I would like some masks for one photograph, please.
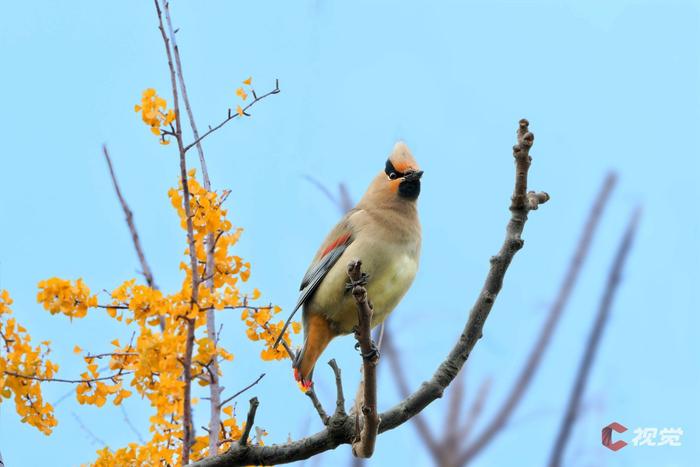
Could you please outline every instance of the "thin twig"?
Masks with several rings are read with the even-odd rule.
[[[458,451],[461,446],[462,438],[458,437],[458,428],[462,412],[464,398],[466,367],[464,367],[458,374],[453,383],[449,388],[449,397],[447,410],[447,414],[445,418],[441,443],[441,451],[443,455],[451,457],[450,462],[443,462],[439,465],[453,465],[454,459],[452,459]]]
[[[309,388],[309,389],[305,391],[305,395],[311,400],[313,406],[317,412],[321,420],[324,425],[328,425],[330,418],[324,408],[322,404],[318,398],[313,388]]]
[[[609,318],[616,293],[619,288],[623,268],[632,245],[641,213],[638,207],[632,214],[617,251],[606,282],[605,288],[594,323],[589,335],[563,419],[554,445],[549,464],[550,467],[559,467],[562,463],[563,456],[580,408],[581,398],[585,390],[587,382],[604,330]]]
[[[583,265],[588,255],[592,241],[603,213],[617,180],[616,173],[610,172],[606,177],[595,199],[581,233],[580,238],[563,280],[556,298],[551,307],[538,337],[531,350],[527,359],[503,404],[483,430],[466,448],[459,458],[457,465],[466,465],[486,447],[505,425],[526,392],[537,370],[576,283]]]
[[[109,380],[114,381],[122,376],[125,376],[133,373],[133,371],[120,371],[118,373],[108,376],[83,379],[75,379],[49,378],[41,377],[30,375],[25,375],[10,371],[4,371],[5,375],[23,379],[40,381],[41,382],[55,382],[73,384],[87,384],[100,381]]]
[[[345,415],[345,401],[342,383],[341,371],[334,358],[327,363],[331,366],[335,376],[336,392],[336,407],[335,411],[334,416],[339,416]]]
[[[133,352],[115,352],[113,353],[91,354],[84,356],[85,359],[100,359],[108,357],[121,357],[136,356],[140,354]]]
[[[133,244],[135,249],[141,266],[142,272],[147,283],[152,288],[157,288],[154,279],[151,269],[146,259],[140,240],[139,235],[134,223],[133,216],[133,212],[128,205],[121,191],[113,166],[108,150],[106,145],[102,145],[103,154],[107,163],[111,179],[117,196],[125,216],[126,222],[131,234]]]
[[[146,442],[139,431],[132,422],[129,416],[123,402],[120,406],[122,412],[123,418],[127,425],[137,437],[140,444],[145,444]]]
[[[260,381],[265,375],[265,373],[262,373],[257,379],[250,384],[244,388],[240,390],[228,398],[221,402],[220,401],[219,409],[223,408],[223,406],[251,388],[260,382]]]
[[[468,441],[470,435],[483,410],[488,395],[492,384],[492,378],[486,378],[482,383],[471,405],[466,417],[466,421],[462,427],[458,429],[455,435],[455,438],[464,442]]]
[[[103,152],[113,184],[117,196],[125,216],[126,222],[132,237],[132,242],[141,266],[141,271],[149,287],[153,289],[158,289],[153,276],[152,271],[147,261],[141,244],[139,235],[133,219],[133,213],[122,194],[106,144],[103,144]],[[165,318],[160,315],[159,324],[162,332],[165,328]]]
[[[383,351],[389,363],[389,367],[392,373],[394,380],[398,387],[399,393],[402,398],[407,398],[410,394],[410,389],[397,351],[394,345],[393,338],[393,334],[390,329],[385,329],[383,340]],[[419,438],[424,442],[434,459],[442,459],[443,454],[441,448],[422,413],[418,413],[411,419],[419,434]]]
[[[106,448],[107,443],[103,440],[95,435],[83,422],[81,418],[74,412],[70,412],[78,424],[81,430],[86,434],[93,444],[99,444]]]
[[[189,151],[194,146],[198,144],[208,136],[216,131],[232,120],[240,116],[236,111],[228,115],[223,121],[202,134],[199,138],[197,138],[191,143],[184,147],[185,151]],[[272,90],[260,96],[256,96],[249,104],[242,108],[242,114],[248,116],[247,111],[257,103],[262,100],[271,95],[278,94],[280,91],[279,84],[279,80],[275,80],[275,88]]]

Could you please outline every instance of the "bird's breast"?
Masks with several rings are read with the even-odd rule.
[[[367,243],[360,240],[352,243],[329,272],[305,308],[307,312],[320,313],[331,322],[338,334],[349,334],[357,323],[357,308],[353,295],[344,288],[348,281],[347,266],[351,260],[358,258],[362,261],[362,271],[369,275],[367,287],[368,296],[374,310],[372,326],[376,326],[385,320],[411,286],[418,269],[419,243],[414,246],[403,243]]]

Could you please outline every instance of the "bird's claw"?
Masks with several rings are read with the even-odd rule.
[[[370,349],[367,353],[361,352],[360,353],[363,359],[368,360],[372,360],[380,358],[380,352],[377,346],[374,341],[370,341]],[[360,345],[358,341],[355,345],[355,349],[359,351]]]
[[[368,282],[369,276],[367,273],[362,272],[360,277],[359,280],[355,281],[354,282],[351,278],[345,285],[346,291],[350,291],[356,286],[366,286]]]

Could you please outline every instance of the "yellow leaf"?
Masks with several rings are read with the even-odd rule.
[[[248,77],[245,81],[244,79],[243,84],[247,85],[251,85],[252,81],[252,76]]]
[[[115,339],[110,342],[113,346],[120,347],[120,344],[118,339]]]
[[[236,110],[238,115],[240,116],[244,116],[244,114],[243,110],[240,105],[238,105]]]
[[[229,406],[224,407],[222,411],[227,415],[229,416],[233,416],[233,406],[229,405]]]
[[[73,349],[73,351],[75,354],[79,354],[83,351],[82,350],[78,345],[75,345]]]

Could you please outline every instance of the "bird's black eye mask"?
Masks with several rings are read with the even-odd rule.
[[[385,168],[385,172],[389,178],[393,180],[394,179],[400,178],[405,176],[405,174],[397,171],[390,160],[391,159],[387,159]]]

